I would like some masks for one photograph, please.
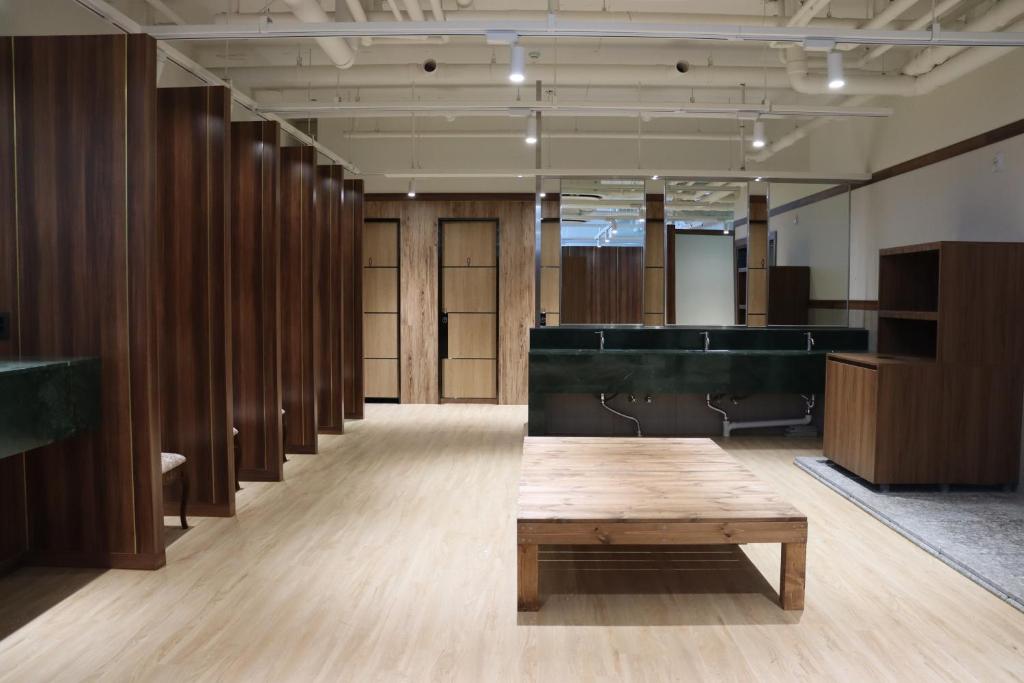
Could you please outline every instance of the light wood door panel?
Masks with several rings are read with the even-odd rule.
[[[541,270],[541,309],[549,313],[556,312],[560,312],[560,268],[544,267]]]
[[[544,222],[541,228],[541,267],[559,267],[561,259],[561,237],[560,233],[561,227],[559,222]]]
[[[398,222],[385,222],[369,221],[364,224],[363,243],[363,265],[370,267],[398,267]]]
[[[762,315],[767,314],[767,293],[768,273],[768,269],[749,269],[747,273],[748,290],[747,293],[747,311],[748,315]]]
[[[496,268],[457,268],[445,267],[443,271],[443,292],[444,296],[443,307],[449,312],[475,312],[492,313],[496,312]]]
[[[378,359],[368,358],[364,360],[365,396],[372,398],[399,398],[398,359]]]
[[[496,231],[494,222],[489,221],[475,222],[452,221],[443,223],[443,267],[491,267],[496,266]]]
[[[664,313],[665,302],[664,279],[664,272],[662,268],[653,268],[644,268],[644,313]]]
[[[454,359],[464,358],[485,359],[496,359],[496,332],[497,316],[493,314],[449,314],[449,358]]]
[[[398,272],[396,268],[364,268],[363,297],[364,312],[385,313],[398,313]]]
[[[497,398],[496,385],[496,361],[492,360],[466,359],[444,359],[442,364],[443,378],[445,390],[445,398],[458,399],[493,399]]]
[[[398,315],[394,313],[366,313],[364,317],[364,358],[398,358]]]

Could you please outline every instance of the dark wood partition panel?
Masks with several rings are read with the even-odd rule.
[[[281,366],[280,250],[281,246],[279,189],[280,173],[280,127],[277,122],[232,122],[231,129],[231,200],[232,346],[234,426],[239,430],[240,458],[239,479],[258,481],[279,481],[283,478]]]
[[[159,420],[156,404],[156,332],[153,312],[155,235],[156,42],[145,35],[124,36],[26,37],[0,39],[0,290],[0,306],[10,314],[11,339],[0,343],[0,357],[47,357],[94,356],[101,359],[100,429],[4,461],[0,469],[0,565],[22,560],[41,564],[155,569],[165,563],[159,480]]]
[[[342,230],[343,239],[342,252],[342,266],[344,273],[344,334],[343,343],[344,365],[344,417],[350,419],[362,419],[364,415],[363,325],[362,240],[364,213],[362,180],[345,180],[344,187]]]
[[[232,400],[230,328],[231,280],[229,232],[230,155],[230,91],[222,87],[158,89],[158,163],[159,191],[157,205],[159,290],[157,296],[160,372],[161,449],[185,455],[190,482],[190,514],[212,516],[234,515],[234,464],[232,442],[233,410]],[[164,512],[176,514],[178,487],[167,488]]]
[[[318,243],[316,247],[318,303],[317,327],[318,355],[318,400],[319,432],[340,434],[344,432],[343,313],[343,279],[341,219],[343,192],[343,168],[339,165],[326,165],[317,167],[317,187],[316,194]]]
[[[314,257],[316,234],[315,206],[316,150],[309,146],[281,148],[281,221],[282,239],[281,262],[282,284],[282,389],[286,443],[285,451],[297,453],[317,453],[317,429],[318,431],[315,321],[316,315],[316,271]]]
[[[643,250],[638,247],[563,247],[561,273],[562,284],[561,305],[561,324],[582,324],[643,323]]]

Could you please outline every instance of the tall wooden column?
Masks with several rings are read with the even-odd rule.
[[[339,165],[325,165],[317,167],[317,188],[316,192],[318,244],[316,252],[318,281],[317,342],[319,346],[318,387],[318,408],[319,432],[339,434],[344,432],[343,309],[344,262],[342,258],[343,240],[341,225],[343,190],[343,168]]]
[[[665,259],[673,257],[665,254],[664,195],[652,195],[646,197],[645,247],[644,254],[644,307],[643,324],[653,326],[664,325],[666,320],[665,270]]]
[[[158,318],[159,329],[161,450],[184,454],[190,483],[189,514],[226,517],[234,514],[235,470],[232,440],[233,412],[231,343],[231,277],[229,212],[231,91],[223,87],[159,88],[158,92],[158,166],[161,185],[158,200],[159,265]],[[165,514],[176,514],[179,490],[170,486],[165,493]]]
[[[749,200],[747,250],[747,272],[746,325],[752,327],[763,327],[767,325],[768,302],[768,216],[767,197],[763,195],[750,195]]]
[[[0,342],[0,357],[100,357],[102,423],[97,430],[2,461],[0,468],[0,567],[20,560],[40,564],[154,569],[165,564],[159,464],[159,415],[156,404],[155,253],[156,42],[146,35],[0,38],[0,310],[10,315],[10,339]]]
[[[275,122],[235,122],[231,126],[232,177],[231,200],[232,343],[234,425],[239,430],[240,458],[239,478],[243,480],[280,481],[283,477],[281,365],[281,242],[279,188],[280,182],[280,125]]]
[[[315,192],[316,172],[316,150],[311,145],[281,148],[281,226],[282,238],[281,261],[282,285],[282,387],[286,452],[316,454],[318,425],[317,408],[317,347],[315,334],[316,302],[316,272],[314,254],[316,239]]]
[[[344,278],[344,370],[344,417],[350,419],[362,419],[364,414],[363,337],[362,235],[363,231],[363,180],[344,180],[344,190],[342,232],[342,246]]]

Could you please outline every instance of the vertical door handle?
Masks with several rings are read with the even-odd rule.
[[[368,266],[371,267],[373,266],[373,260],[372,256],[368,258]]]
[[[466,260],[466,267],[470,267],[471,265],[471,257],[467,257]]]
[[[446,310],[442,310],[439,323],[439,357],[443,359],[448,359],[448,315]]]

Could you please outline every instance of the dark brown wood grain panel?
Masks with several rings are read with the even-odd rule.
[[[315,261],[316,233],[315,206],[316,150],[311,146],[282,147],[280,177],[282,246],[281,250],[282,362],[282,391],[287,452],[316,453],[318,424],[315,323],[316,313]]]
[[[318,245],[316,254],[317,264],[318,312],[317,318],[318,368],[318,408],[319,432],[339,434],[344,432],[344,403],[343,342],[344,332],[342,299],[344,280],[341,222],[343,191],[343,168],[339,165],[326,165],[317,167],[317,189],[316,194]]]
[[[7,196],[0,204],[17,201],[18,340],[22,356],[97,356],[101,361],[100,429],[32,452],[26,459],[24,488],[28,511],[27,542],[30,562],[104,566],[158,567],[164,563],[160,488],[154,486],[159,428],[155,403],[155,345],[151,298],[155,285],[151,257],[154,246],[153,200],[155,191],[155,41],[145,36],[80,36],[72,37],[21,37],[13,39],[13,78],[16,103],[16,197]]]
[[[362,239],[364,214],[363,193],[363,180],[344,180],[344,188],[342,230],[343,241],[342,250],[342,266],[344,273],[344,289],[343,306],[344,316],[343,363],[344,383],[344,417],[350,419],[362,419],[364,414],[363,325],[362,262]]]
[[[638,247],[562,247],[562,287],[561,324],[571,324],[643,323],[643,249]]]
[[[184,454],[190,481],[190,513],[196,515],[229,516],[234,514],[234,462],[232,444],[233,409],[230,345],[230,231],[228,198],[230,191],[230,91],[222,87],[158,89],[158,171],[161,185],[157,201],[159,252],[158,327],[159,331],[161,450]],[[165,513],[176,514],[178,489],[169,486],[165,494]]]
[[[0,339],[0,359],[18,358],[17,331],[13,327],[17,322],[17,249],[14,192],[14,97],[12,75],[13,39],[5,38],[0,41],[0,313],[8,315],[9,335],[7,339]],[[0,571],[17,563],[27,549],[26,528],[26,512],[24,496],[25,479],[23,455],[0,459]]]
[[[275,122],[259,121],[231,123],[232,184],[231,189],[232,348],[234,426],[238,429],[241,452],[239,478],[243,480],[280,481],[283,477],[281,366],[281,242],[279,193],[280,171],[280,125]]]

